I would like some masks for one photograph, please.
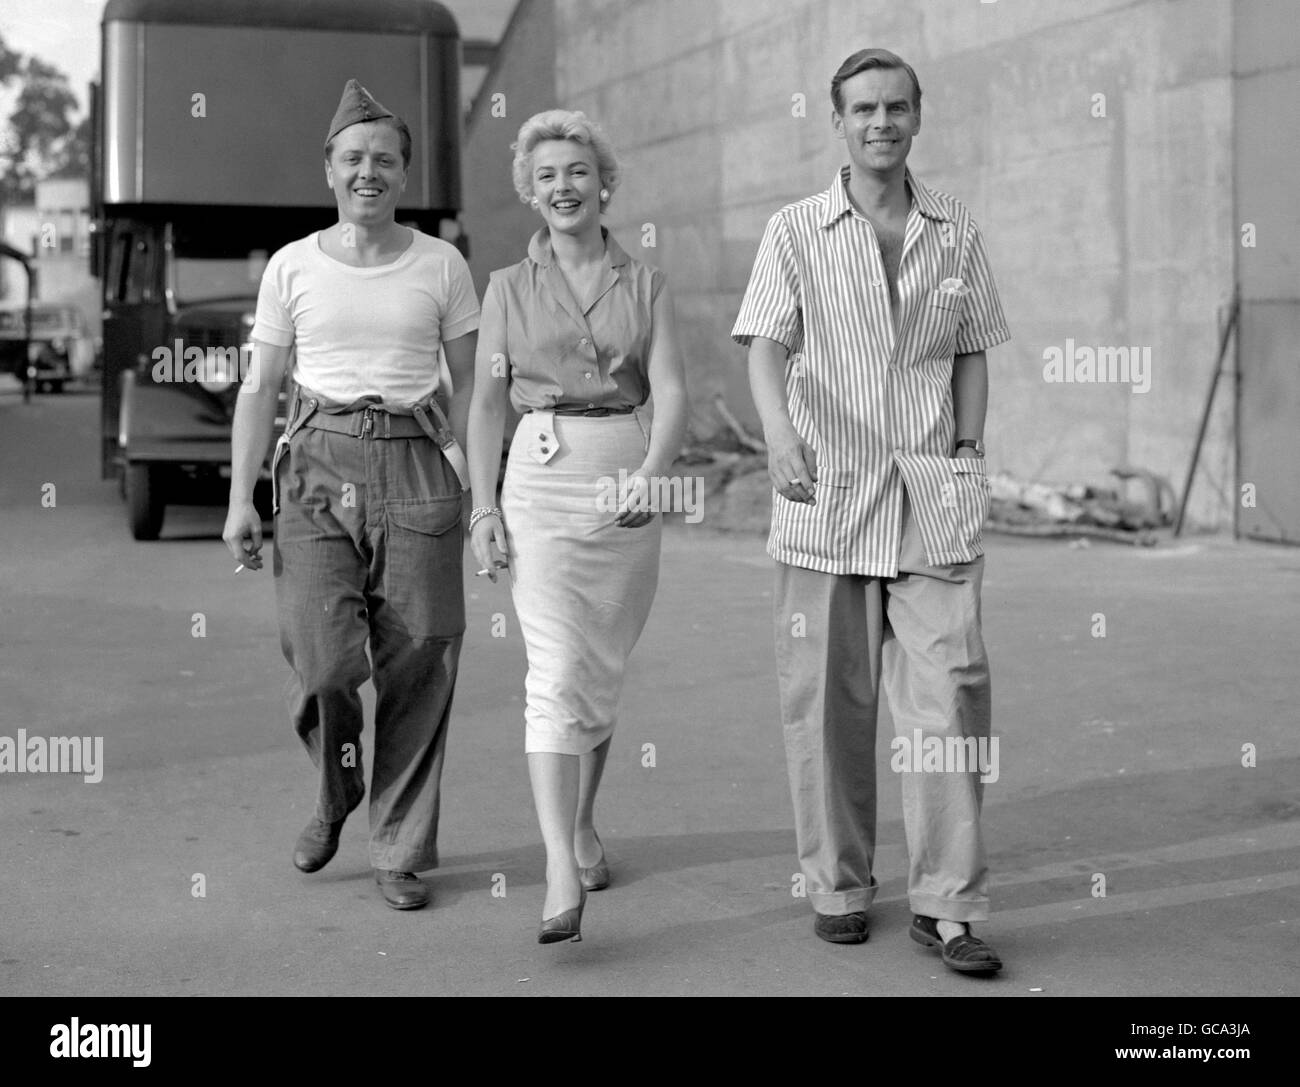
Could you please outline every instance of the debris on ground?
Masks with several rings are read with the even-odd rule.
[[[1109,470],[1117,483],[1111,487],[1082,483],[1052,484],[1021,479],[1006,471],[989,475],[990,501],[986,530],[997,533],[1033,537],[1065,537],[1074,540],[1073,546],[1085,546],[1089,538],[1153,547],[1158,538],[1154,530],[1172,525],[1178,504],[1169,481],[1145,469],[1122,465]],[[771,485],[764,442],[750,434],[719,394],[712,405],[722,425],[706,438],[692,437],[677,459],[677,469],[699,477],[707,506],[706,519],[710,526],[725,531],[764,533],[770,528]]]
[[[990,476],[990,510],[986,526],[989,531],[1013,535],[1090,537],[1143,546],[1153,546],[1158,539],[1151,530],[1172,524],[1176,503],[1169,481],[1143,469],[1120,465],[1110,471],[1122,484],[1133,479],[1142,485],[1142,500],[1130,500],[1118,489],[1079,483],[1052,484],[1024,481],[1004,471]]]

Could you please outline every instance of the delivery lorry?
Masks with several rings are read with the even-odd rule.
[[[102,19],[101,83],[91,89],[94,138],[92,266],[104,289],[101,473],[119,477],[134,538],[157,539],[168,504],[226,502],[230,469],[230,432],[238,383],[246,370],[259,280],[271,252],[338,219],[324,170],[324,136],[346,81],[355,77],[410,126],[415,147],[398,221],[467,248],[460,226],[460,40],[455,20],[442,5],[424,0],[107,0]]]

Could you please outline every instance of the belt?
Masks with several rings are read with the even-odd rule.
[[[381,440],[430,436],[413,416],[396,415],[380,409],[366,408],[354,412],[330,414],[314,412],[304,420],[303,425],[308,428],[345,434],[355,437]]]
[[[555,415],[568,416],[604,417],[614,415],[630,414],[635,411],[635,405],[624,405],[615,407],[580,407],[570,406],[545,409],[537,409],[548,411]]]
[[[412,406],[412,415],[398,415],[380,408],[368,407],[347,412],[328,412],[319,410],[319,398],[313,396],[304,401],[302,386],[295,386],[289,422],[277,445],[286,444],[303,427],[343,434],[363,439],[389,439],[427,437],[438,444],[464,490],[470,489],[467,460],[448,423],[444,411],[432,395]]]

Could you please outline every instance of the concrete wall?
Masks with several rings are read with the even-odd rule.
[[[495,65],[487,72],[469,114],[463,162],[465,202],[463,217],[470,241],[470,266],[481,297],[490,272],[524,259],[528,239],[542,222],[536,212],[520,202],[510,177],[513,154],[510,149],[521,124],[532,114],[559,104],[555,85],[556,35],[553,0],[522,0],[503,35]]]
[[[1243,535],[1300,544],[1300,489],[1295,482],[1295,465],[1300,459],[1300,214],[1297,210],[1295,178],[1300,174],[1300,34],[1278,30],[1295,26],[1296,8],[1289,0],[1257,0],[1234,7],[1234,116],[1236,221],[1243,233],[1235,247],[1242,305],[1238,356],[1242,380],[1238,419],[1240,450],[1238,525]]]
[[[559,104],[585,110],[606,125],[626,162],[626,180],[610,210],[608,223],[631,251],[652,223],[656,245],[638,252],[669,272],[687,357],[698,433],[717,427],[711,399],[720,392],[741,418],[754,419],[740,350],[727,339],[765,221],[781,203],[826,188],[846,155],[829,130],[829,78],[846,55],[869,44],[892,48],[916,67],[924,91],[923,126],[909,161],[919,177],[967,202],[984,231],[1014,340],[990,353],[991,401],[987,431],[990,467],[1036,479],[1107,482],[1109,467],[1128,461],[1168,476],[1181,488],[1216,347],[1216,309],[1230,295],[1237,239],[1233,202],[1232,4],[1227,0],[1022,0],[999,3],[947,0],[554,0],[556,89]],[[1142,395],[1121,384],[1049,384],[1043,380],[1044,351],[1071,339],[1078,345],[1151,348],[1151,389]],[[1195,523],[1220,526],[1231,522],[1230,402],[1224,396],[1213,420],[1190,515]]]

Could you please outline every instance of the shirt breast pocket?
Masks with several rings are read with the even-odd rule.
[[[950,357],[954,350],[957,332],[964,314],[965,297],[935,289],[923,308],[917,339],[919,358]]]

